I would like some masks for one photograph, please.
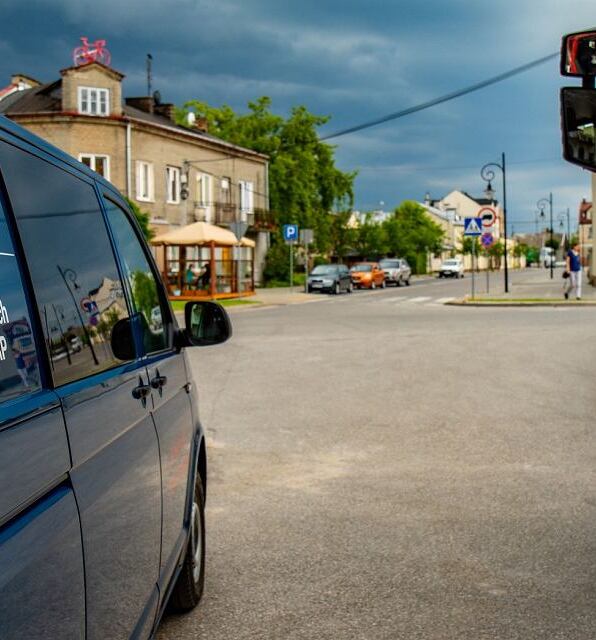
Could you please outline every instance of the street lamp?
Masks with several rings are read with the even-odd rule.
[[[79,290],[80,286],[77,282],[77,274],[73,269],[69,268],[64,269],[59,265],[56,266],[72,299],[73,305],[76,311],[83,331],[88,342],[95,365],[99,364],[90,336],[85,323],[82,317],[81,311],[74,295],[73,290]],[[72,289],[69,283],[72,283]]]
[[[553,279],[554,256],[553,235],[553,202],[552,191],[547,198],[543,198],[537,201],[537,206],[540,211],[540,216],[543,220],[545,218],[545,214],[544,210],[547,205],[549,206],[550,218],[550,244],[552,251],[549,262],[550,264],[550,278]]]
[[[495,193],[492,185],[492,181],[495,177],[495,173],[494,169],[500,169],[502,176],[503,202],[503,219],[504,255],[504,289],[506,294],[509,290],[508,269],[507,226],[506,183],[506,167],[505,154],[502,152],[501,160],[501,164],[497,163],[487,163],[481,169],[480,174],[482,179],[487,182],[484,193],[489,200],[493,201]]]
[[[567,211],[561,212],[558,216],[560,223],[560,228],[563,229],[564,227],[564,220],[566,216],[567,222],[566,244],[565,249],[569,250],[571,246],[570,225],[570,215],[569,208],[567,208]]]

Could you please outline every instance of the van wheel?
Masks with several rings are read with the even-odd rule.
[[[191,513],[190,534],[182,568],[171,596],[170,603],[171,608],[177,611],[188,611],[194,608],[199,602],[203,594],[205,575],[205,529],[204,498],[201,477],[197,475],[194,498]]]
[[[408,278],[405,282],[406,286],[408,286],[409,288],[410,284],[410,278]]]

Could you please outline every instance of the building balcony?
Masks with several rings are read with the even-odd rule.
[[[209,206],[206,206],[198,202],[194,202],[194,219],[197,221],[208,221],[215,224],[223,226],[229,226],[232,222],[242,221],[247,222],[249,227],[255,230],[269,231],[274,230],[276,226],[274,217],[272,213],[264,209],[256,209],[251,212],[241,211],[237,205],[228,203],[216,202]]]

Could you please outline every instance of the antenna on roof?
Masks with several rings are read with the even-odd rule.
[[[153,61],[152,55],[148,52],[146,61],[147,81],[147,96],[151,96],[152,73],[152,59]]]

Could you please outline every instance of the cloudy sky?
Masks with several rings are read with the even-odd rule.
[[[145,94],[145,54],[151,52],[154,59],[154,85],[166,100],[180,104],[191,97],[244,110],[247,101],[264,94],[272,97],[274,111],[286,114],[293,105],[304,104],[313,112],[333,116],[321,135],[434,98],[559,50],[561,33],[595,26],[596,4],[591,0],[285,0],[94,0],[0,0],[3,28],[0,34],[0,77],[5,85],[13,72],[24,72],[45,82],[58,77],[58,69],[68,66],[79,36],[107,39],[113,66],[125,74],[125,95]],[[560,160],[558,88],[576,81],[559,77],[557,59],[523,75],[424,112],[335,140],[339,167],[346,170],[357,169],[356,206],[361,209],[378,208],[381,200],[388,209],[406,198],[421,199],[427,191],[437,198],[456,187],[480,196],[483,186],[478,173],[482,164],[499,159],[502,150],[507,154],[510,220],[516,231],[533,230],[537,200],[553,190],[556,215],[568,207],[575,213],[581,197],[590,197],[589,174]]]

